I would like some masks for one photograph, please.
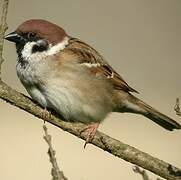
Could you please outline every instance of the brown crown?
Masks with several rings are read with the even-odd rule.
[[[17,28],[16,32],[19,34],[31,32],[36,33],[38,37],[43,38],[41,39],[46,39],[49,43],[54,44],[56,44],[62,41],[67,34],[66,33],[63,28],[62,28],[57,25],[52,23],[45,20],[39,19],[32,19],[24,22]]]

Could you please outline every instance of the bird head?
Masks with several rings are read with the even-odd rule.
[[[32,54],[44,52],[48,52],[53,54],[62,49],[68,44],[68,37],[64,29],[55,24],[52,23],[45,20],[37,19],[32,19],[22,23],[16,30],[8,34],[4,37],[7,40],[16,44],[17,53],[20,54],[26,58],[32,55]]]

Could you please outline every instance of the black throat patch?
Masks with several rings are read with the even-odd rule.
[[[16,43],[16,50],[18,57],[18,64],[19,62],[24,69],[27,63],[23,58],[22,55],[22,50],[24,49],[25,43],[26,42],[19,42],[21,43]]]

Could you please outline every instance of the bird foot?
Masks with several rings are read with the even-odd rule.
[[[85,142],[84,147],[85,148],[87,144],[93,140],[96,133],[97,129],[99,125],[99,123],[95,123],[88,125],[80,132],[83,133],[84,132],[86,136],[87,137]]]
[[[43,119],[44,119],[50,118],[51,114],[46,108],[46,107],[41,111],[41,115]],[[45,119],[44,121],[45,124]]]

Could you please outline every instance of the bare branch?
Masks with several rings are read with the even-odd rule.
[[[177,115],[180,116],[181,116],[180,106],[179,97],[178,99],[177,97],[176,102],[174,109]]]
[[[55,155],[55,151],[52,146],[52,142],[51,139],[52,139],[51,135],[48,134],[48,131],[46,126],[44,124],[43,127],[45,134],[44,138],[48,145],[49,146],[48,153],[50,159],[51,165],[52,163],[52,168],[51,172],[53,179],[51,180],[68,180],[64,175],[63,171],[60,171]]]
[[[150,180],[145,170],[143,168],[143,170],[137,166],[133,166],[133,171],[136,173],[140,174],[142,176],[143,180]]]
[[[143,180],[151,180],[148,175],[146,171],[145,170],[140,168],[141,167],[136,166],[132,166],[134,167],[132,168],[134,172],[140,174],[141,175]],[[163,179],[157,178],[157,180],[161,180]]]
[[[6,22],[7,16],[8,6],[9,0],[1,0],[2,8],[2,12],[0,26],[0,79],[1,77],[1,66],[4,60],[2,56],[3,46],[4,42],[4,38],[3,38],[6,31],[8,27],[7,28],[7,24]]]

